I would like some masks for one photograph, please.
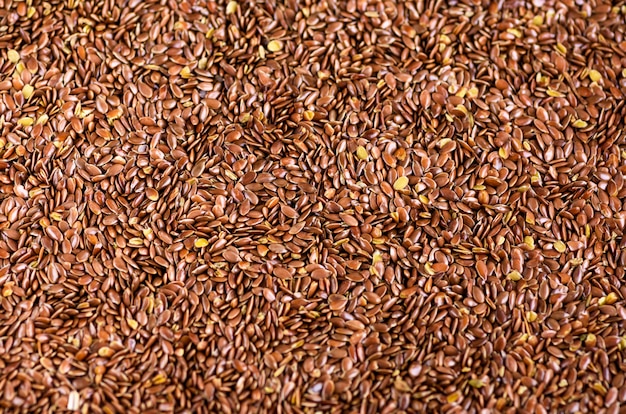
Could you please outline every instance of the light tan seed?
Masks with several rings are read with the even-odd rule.
[[[226,10],[226,14],[228,15],[233,14],[237,11],[238,7],[238,3],[235,1],[230,1],[227,5]]]
[[[556,251],[560,253],[564,253],[566,251],[567,247],[565,243],[561,241],[558,241],[554,243],[554,247]]]
[[[267,45],[267,50],[269,50],[271,52],[277,52],[281,50],[282,50],[283,46],[282,42],[277,40],[271,40]]]
[[[362,146],[358,146],[356,152],[358,159],[363,160],[367,160],[369,156],[369,155],[366,149]]]
[[[393,187],[396,191],[400,191],[405,189],[408,185],[409,181],[408,177],[404,176],[401,176],[394,182]]]
[[[13,49],[9,49],[7,53],[8,60],[12,63],[14,64],[19,62],[21,58],[19,53],[15,50]]]

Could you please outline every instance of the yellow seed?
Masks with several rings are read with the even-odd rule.
[[[368,153],[366,149],[362,146],[358,146],[356,152],[357,158],[361,160],[367,160],[368,158]]]
[[[7,53],[7,56],[10,62],[15,64],[16,63],[20,61],[20,55],[17,51],[13,49],[9,49]]]
[[[550,88],[547,90],[547,94],[552,97],[563,97],[564,95],[558,91],[554,90]]]
[[[36,9],[33,7],[29,7],[27,10],[27,18],[30,18],[36,13]]]
[[[36,123],[37,125],[41,124],[45,124],[48,120],[49,118],[47,114],[43,114],[37,119]]]
[[[584,341],[586,346],[595,346],[597,339],[595,335],[596,334],[590,333],[588,334],[587,334]]]
[[[12,295],[13,293],[12,286],[10,285],[5,285],[2,289],[2,294],[4,297],[8,297]]]
[[[195,240],[194,245],[197,248],[202,248],[208,246],[209,243],[207,239],[203,238],[199,238]]]
[[[481,388],[485,385],[484,384],[481,380],[477,379],[472,379],[468,381],[468,383],[469,385],[474,388]]]
[[[318,78],[322,80],[326,80],[330,78],[330,72],[326,70],[321,70],[317,72],[317,74]],[[624,75],[625,76],[626,78],[626,75]]]
[[[539,174],[540,173],[536,173],[532,175],[531,176],[531,183],[535,183],[539,182],[541,178]]]
[[[61,221],[62,219],[62,215],[60,213],[56,212],[52,212],[51,214],[50,212],[50,218],[56,221]]]
[[[467,93],[468,98],[470,98],[472,99],[477,97],[479,93],[479,92],[478,88],[474,87],[473,87],[469,89]]]
[[[428,204],[430,203],[430,199],[426,196],[422,194],[421,193],[418,197],[419,201],[423,204]]]
[[[28,84],[26,84],[22,89],[22,93],[25,99],[29,100],[34,91],[34,87],[32,85]]]
[[[372,259],[372,264],[374,265],[382,261],[382,255],[379,251],[375,251],[373,254]]]
[[[532,323],[532,322],[536,321],[537,317],[537,313],[533,311],[529,311],[526,313],[526,317],[528,321],[528,322]]]
[[[150,228],[146,228],[142,230],[142,234],[147,238],[151,236],[153,234],[153,230]]]
[[[611,305],[617,302],[618,298],[619,299],[616,293],[612,292],[610,292],[606,297],[605,302],[607,305]]]
[[[446,399],[448,403],[452,403],[458,400],[460,396],[459,393],[460,392],[455,392],[449,395],[448,395]]]
[[[441,138],[443,139],[439,140],[437,144],[440,148],[444,147],[447,143],[451,142],[452,140],[448,138]]]
[[[153,378],[152,382],[154,385],[158,385],[162,384],[166,382],[167,378],[166,376],[162,374],[158,374]]]
[[[574,258],[569,261],[569,263],[573,266],[578,266],[580,265],[585,261],[581,258]]]
[[[271,40],[267,45],[267,49],[271,52],[276,52],[280,51],[283,47],[283,46],[282,42],[275,40]]]
[[[539,26],[543,25],[544,21],[544,20],[543,16],[539,15],[537,15],[532,19],[532,23],[536,26]]]
[[[510,211],[506,213],[503,219],[503,223],[508,224],[508,223],[511,219],[513,217],[514,213],[513,211]]]
[[[602,79],[602,76],[600,72],[596,70],[593,69],[589,71],[589,77],[592,81],[597,83],[598,82]]]
[[[519,271],[513,270],[507,276],[508,279],[514,281],[518,281],[522,279],[522,275],[518,272]]]
[[[565,46],[563,44],[559,43],[557,43],[556,47],[557,51],[564,55],[568,54],[567,53],[567,50]]]
[[[507,32],[513,35],[517,38],[521,38],[522,36],[522,32],[519,30],[514,28],[511,28],[507,29]]]
[[[600,393],[600,394],[605,395],[607,392],[607,390],[605,386],[599,382],[597,382],[593,384],[592,388]]]
[[[25,117],[18,120],[18,124],[23,127],[27,127],[33,125],[34,121],[33,118],[27,117]]]
[[[315,115],[314,111],[309,110],[305,110],[303,114],[304,118],[307,121],[312,121]]]
[[[565,243],[561,241],[556,241],[553,246],[557,252],[562,253],[566,251],[566,247]]]
[[[237,180],[238,178],[238,176],[233,172],[229,170],[225,170],[224,174],[229,178],[232,180]]]
[[[180,75],[182,78],[187,79],[191,78],[191,71],[189,67],[187,66],[186,66],[181,70]]]
[[[104,357],[107,358],[112,356],[115,352],[114,350],[108,347],[103,347],[98,350],[98,354],[100,357]]]
[[[588,125],[586,121],[579,119],[578,119],[572,123],[572,126],[576,128],[584,128]]]
[[[133,246],[142,246],[143,244],[143,239],[136,237],[135,238],[131,238],[129,241],[129,244]]]
[[[558,386],[564,388],[562,387],[567,387],[568,385],[568,381],[565,379],[563,379],[559,381]]]
[[[500,148],[498,152],[499,156],[503,159],[508,159],[508,155],[509,157],[508,151],[504,148]]]
[[[230,1],[227,5],[226,10],[226,14],[228,15],[233,14],[237,11],[238,7],[238,3],[235,1]]]
[[[400,191],[402,190],[408,185],[409,181],[408,177],[404,176],[401,176],[394,182],[393,187],[396,191]]]
[[[129,318],[126,321],[130,328],[133,329],[133,330],[138,328],[138,322],[136,320]]]

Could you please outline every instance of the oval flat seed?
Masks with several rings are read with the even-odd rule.
[[[55,226],[50,225],[46,228],[46,232],[50,238],[56,241],[60,241],[63,239],[63,235],[59,229]]]
[[[565,243],[561,241],[558,241],[554,243],[554,248],[557,252],[562,253],[563,253],[566,251],[567,247]]]
[[[280,51],[283,47],[283,45],[281,41],[275,40],[271,40],[267,45],[267,50],[269,50],[271,52],[276,52]]]
[[[145,193],[146,191],[146,196],[149,200],[156,201],[160,198],[159,197],[158,191],[152,188],[146,188]]]
[[[394,190],[399,191],[403,190],[407,187],[409,183],[409,179],[405,176],[401,176],[394,182],[393,186]]]
[[[359,225],[359,224],[358,220],[354,217],[350,215],[346,214],[339,214],[340,218],[344,221],[346,225],[353,227],[355,227]]]
[[[13,49],[9,49],[7,52],[7,56],[9,61],[14,64],[19,62],[21,58],[19,53],[15,50]]]

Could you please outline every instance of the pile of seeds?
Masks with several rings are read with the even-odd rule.
[[[0,411],[38,413],[70,411],[84,413],[357,413],[618,412],[626,402],[626,206],[626,106],[626,3],[570,0],[434,0],[418,2],[350,0],[219,0],[0,0]]]

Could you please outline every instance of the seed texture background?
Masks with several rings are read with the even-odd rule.
[[[626,401],[625,177],[626,5],[623,1],[481,0],[420,1],[310,0],[273,1],[152,0],[0,0],[0,413],[431,413],[620,413]]]

